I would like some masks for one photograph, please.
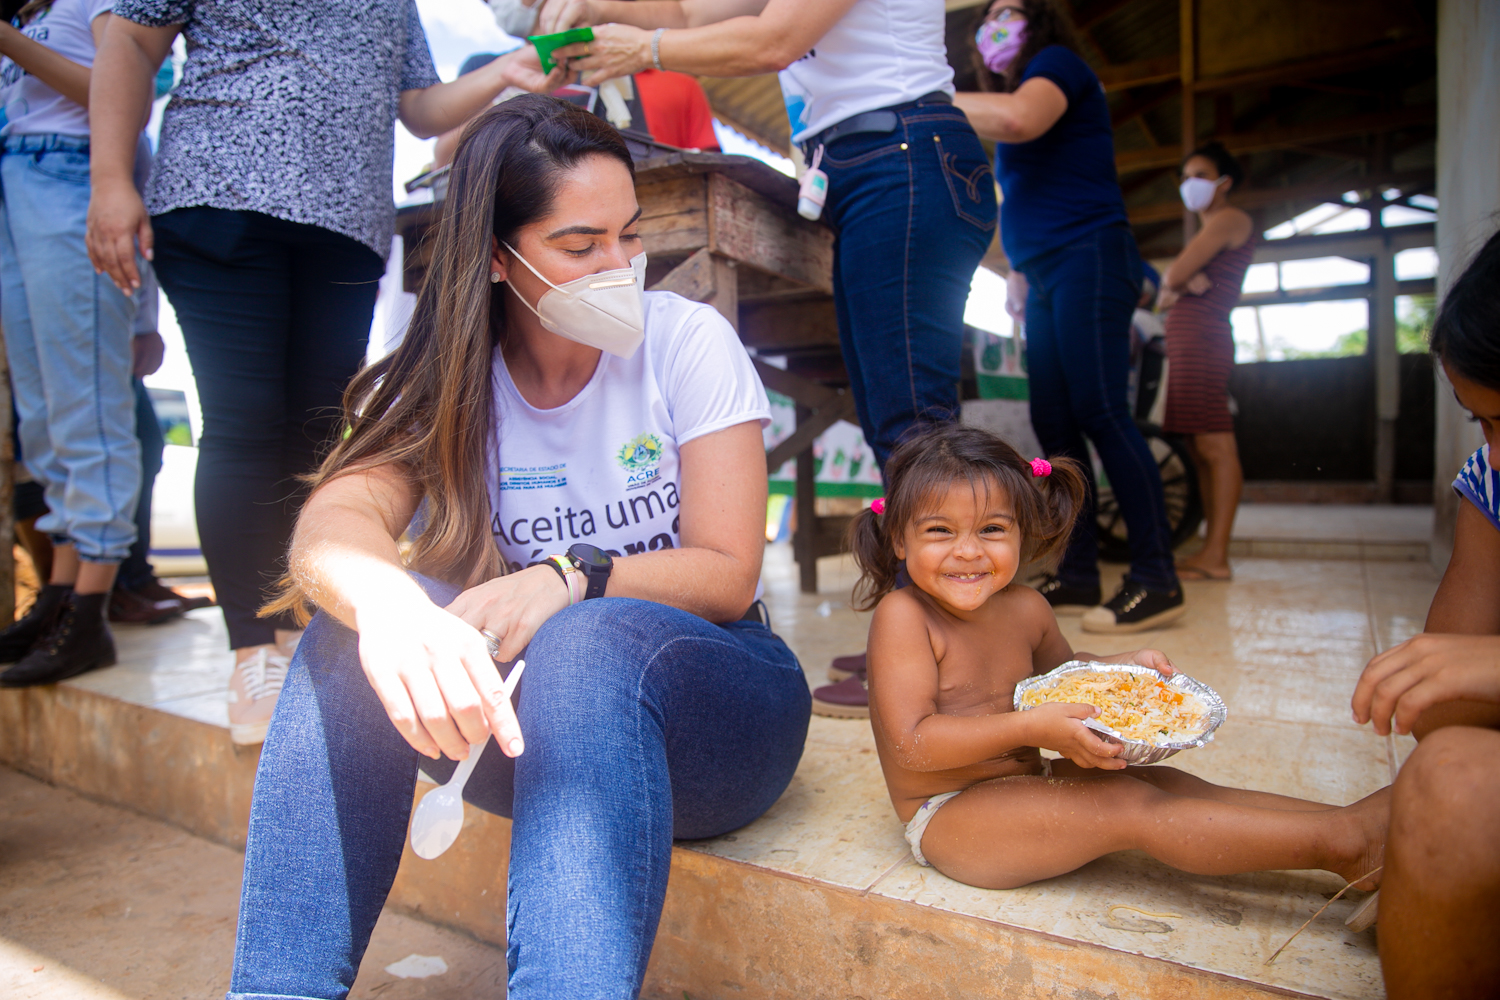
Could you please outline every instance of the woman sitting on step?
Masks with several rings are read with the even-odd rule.
[[[283,608],[319,607],[300,644],[262,751],[251,815],[231,997],[341,997],[349,990],[400,861],[418,768],[443,781],[469,753],[484,753],[464,793],[477,806],[513,818],[507,904],[510,1000],[637,996],[664,900],[673,837],[711,838],[755,820],[782,794],[799,762],[811,698],[796,658],[767,625],[755,595],[762,561],[766,481],[761,429],[770,420],[767,397],[731,326],[713,309],[669,293],[646,293],[632,162],[620,134],[600,118],[551,97],[524,95],[489,110],[468,126],[457,151],[430,269],[404,344],[353,382],[346,397],[349,432],[322,465],[295,532]],[[516,710],[503,698],[497,661],[528,661]],[[409,559],[397,544],[410,527]]]
[[[1493,235],[1447,294],[1432,333],[1431,346],[1458,401],[1481,427],[1487,443],[1471,456],[1453,485],[1459,496],[1453,553],[1427,616],[1423,633],[1373,658],[1365,670],[1352,700],[1356,720],[1373,722],[1377,733],[1414,733],[1420,741],[1394,782],[1391,821],[1379,907],[1379,950],[1389,1000],[1494,996],[1500,979],[1500,939],[1492,915],[1500,895],[1500,854],[1494,847],[1500,820],[1500,497],[1500,472],[1494,465],[1500,427],[1500,235]],[[1375,897],[1367,902],[1367,920],[1373,921]]]

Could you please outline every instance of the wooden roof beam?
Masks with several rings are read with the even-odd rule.
[[[1227,75],[1199,79],[1194,86],[1200,92],[1208,92],[1265,86],[1309,80],[1316,80],[1375,67],[1411,52],[1424,49],[1436,52],[1432,38],[1418,37],[1349,52],[1329,55]]]
[[[1106,0],[1096,3],[1086,18],[1079,18],[1075,16],[1075,25],[1080,32],[1087,32],[1125,7],[1130,5],[1135,0]]]
[[[1312,81],[1374,67],[1411,52],[1423,49],[1434,50],[1434,41],[1424,37],[1404,40],[1341,54],[1336,54],[1223,76],[1195,79],[1193,87],[1199,93]],[[1098,74],[1106,91],[1112,92],[1181,79],[1181,59],[1175,55],[1099,67]]]
[[[1181,62],[1177,54],[1121,64],[1107,65],[1098,68],[1097,74],[1107,93],[1157,83],[1180,81]]]
[[[1132,120],[1146,114],[1176,97],[1180,89],[1180,83],[1173,81],[1145,95],[1134,95],[1120,102],[1111,113],[1111,123],[1113,128],[1118,128]]]
[[[1240,154],[1334,140],[1436,123],[1436,105],[1424,105],[1391,112],[1350,116],[1336,120],[1275,128],[1260,131],[1216,136],[1232,153]],[[1182,158],[1183,151],[1180,145],[1166,145],[1152,149],[1128,151],[1116,155],[1117,171],[1122,174],[1147,169],[1176,166]]]
[[[1435,178],[1431,171],[1411,171],[1407,172],[1338,177],[1327,180],[1280,187],[1257,187],[1234,193],[1233,204],[1243,209],[1250,210],[1283,203],[1315,200],[1337,202],[1345,192],[1432,185]],[[1182,207],[1180,200],[1136,207],[1129,210],[1130,223],[1137,224],[1172,221],[1181,215]]]

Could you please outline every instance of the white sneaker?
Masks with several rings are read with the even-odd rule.
[[[230,680],[227,696],[231,741],[238,745],[257,745],[263,742],[290,664],[290,658],[279,653],[274,645],[259,647],[253,655],[236,666]]]

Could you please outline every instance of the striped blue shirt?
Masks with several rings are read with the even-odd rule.
[[[1455,491],[1468,500],[1487,517],[1493,526],[1500,531],[1500,474],[1490,464],[1490,449],[1487,443],[1470,457],[1453,484]]]

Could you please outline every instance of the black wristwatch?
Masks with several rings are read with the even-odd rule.
[[[603,549],[588,543],[578,543],[570,547],[567,553],[583,576],[586,582],[585,600],[597,598],[604,595],[609,577],[613,568],[613,557]]]

